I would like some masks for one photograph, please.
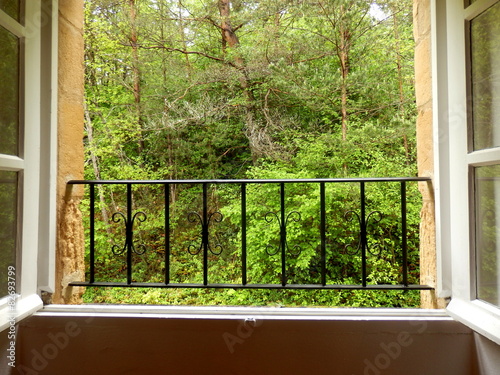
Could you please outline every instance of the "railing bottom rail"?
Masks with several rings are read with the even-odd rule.
[[[70,282],[69,286],[98,287],[153,288],[184,288],[233,289],[271,289],[294,290],[300,289],[315,290],[433,290],[434,288],[430,286],[413,284],[409,285],[395,284],[368,284],[365,286],[361,285],[343,284],[331,284],[327,285],[315,284],[289,284],[285,285],[277,284],[223,284],[215,283],[206,285],[194,283],[172,283],[168,284],[160,283],[150,283],[134,282],[130,283],[110,282]]]

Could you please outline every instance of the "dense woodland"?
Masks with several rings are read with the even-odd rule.
[[[415,176],[415,117],[412,16],[412,2],[408,0],[321,0],[315,1],[293,0],[92,0],[85,3],[85,52],[86,92],[85,113],[86,179],[171,179],[310,178]],[[341,306],[414,306],[419,304],[418,292],[277,291],[193,290],[107,290],[87,288],[86,301],[181,304],[255,304]],[[195,237],[196,229],[190,228],[181,212],[187,212],[198,197],[194,188],[178,186],[170,191],[170,203],[180,215],[172,225],[172,252],[177,278],[185,280],[196,279],[200,259],[189,254],[183,241]],[[124,205],[118,188],[100,187],[98,191],[99,234],[97,240],[101,247],[99,270],[101,277],[120,279],[124,267],[114,264],[115,257],[109,249],[121,234],[110,224],[112,215]],[[149,250],[137,258],[138,279],[155,281],[155,272],[162,272],[160,235],[162,219],[151,214],[141,226],[141,238]],[[398,272],[398,265],[390,260],[397,258],[398,241],[387,225],[379,230],[384,250],[372,257],[370,278],[375,283]],[[338,250],[333,239],[329,250],[332,260],[331,279],[343,283],[356,282],[354,270],[360,265],[357,256]],[[224,227],[227,250],[238,235],[237,224],[230,214],[237,209],[233,190],[218,187],[211,194],[218,209],[228,218]],[[418,213],[420,202],[416,185],[409,190],[410,232],[409,242],[416,267],[413,276],[418,284]],[[341,220],[357,193],[347,187],[330,190],[331,204],[328,213]],[[150,186],[134,192],[137,208],[150,214],[159,211],[158,192]],[[394,210],[395,194],[387,185],[372,188],[372,205],[384,213]],[[214,272],[227,271],[220,279],[231,279],[238,256],[236,249],[228,251],[213,261]],[[296,277],[301,280],[312,272],[316,251],[313,246],[295,259]],[[297,186],[295,193],[305,210],[315,210],[314,193]],[[251,263],[255,269],[268,267],[267,274],[277,274],[277,266],[257,257]],[[271,193],[262,187],[248,204],[257,208]],[[331,225],[331,238],[346,237],[341,225]],[[294,239],[311,237],[314,230],[303,227]],[[249,229],[257,240],[264,227],[257,225]]]

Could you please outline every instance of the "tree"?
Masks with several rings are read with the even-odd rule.
[[[414,128],[413,78],[410,3],[381,0],[377,2],[387,17],[376,19],[370,11],[371,2],[359,0],[325,1],[262,0],[258,1],[224,0],[95,0],[86,2],[86,142],[88,157],[86,172],[88,178],[117,179],[280,178],[414,175]],[[160,234],[163,221],[155,213],[163,211],[156,188],[134,190],[136,202],[151,218],[141,236],[155,250],[137,265],[143,278],[154,277],[159,266],[158,256],[162,251]],[[177,186],[170,190],[170,203],[177,216],[172,222],[172,238],[179,244],[196,235],[196,228],[186,223],[183,214],[200,204],[199,192],[195,187]],[[108,225],[109,218],[124,202],[119,189],[99,189],[102,243],[120,237],[120,232]],[[195,278],[199,259],[188,256],[180,244],[172,248],[179,278]],[[302,279],[313,268],[316,257],[315,251],[305,251],[294,263],[300,267],[295,276]],[[222,210],[231,210],[233,191],[221,189],[213,192],[213,204]],[[226,253],[214,263],[215,270],[231,267],[219,262],[238,259],[234,253]],[[304,201],[304,208],[315,209],[310,192],[297,193]],[[297,228],[296,240],[313,236],[314,229]],[[227,219],[228,241],[235,236],[235,222]],[[385,207],[391,204],[380,194],[377,201]],[[336,268],[346,270],[353,265],[347,260]],[[335,195],[349,201],[348,193],[338,191]],[[265,237],[263,228],[256,226],[255,233]],[[112,275],[120,270],[108,268],[107,272]],[[230,273],[220,278],[232,278]]]

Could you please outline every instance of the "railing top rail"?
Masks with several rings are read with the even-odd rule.
[[[200,184],[204,183],[217,184],[250,184],[273,183],[319,183],[323,182],[328,183],[345,183],[368,182],[392,182],[415,181],[430,181],[431,177],[369,177],[365,178],[323,178],[301,179],[223,179],[191,180],[71,180],[67,183],[71,185],[91,184],[95,185],[104,184]]]

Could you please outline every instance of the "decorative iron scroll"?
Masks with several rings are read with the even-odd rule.
[[[222,222],[223,216],[220,212],[216,211],[209,215],[205,221],[199,213],[193,211],[188,213],[188,220],[190,223],[194,223],[198,222],[201,226],[201,241],[198,246],[191,244],[188,246],[187,250],[191,255],[195,255],[199,254],[205,245],[210,252],[214,255],[219,255],[223,252],[223,248],[218,239],[217,233],[214,236],[216,240],[216,244],[212,247],[209,234],[209,228],[211,221],[218,223]]]
[[[290,249],[287,242],[286,235],[286,228],[288,224],[289,220],[291,220],[295,222],[299,222],[301,220],[301,216],[299,212],[295,211],[291,211],[286,217],[284,223],[282,223],[277,213],[271,212],[266,213],[264,217],[267,223],[272,223],[276,219],[280,228],[280,246],[274,246],[270,244],[266,244],[266,252],[269,256],[273,256],[279,253],[282,249],[282,244],[284,244],[286,250],[292,255],[297,256],[303,251],[300,245],[295,245]]]
[[[146,250],[146,246],[143,244],[141,244],[136,247],[133,240],[134,233],[133,229],[136,218],[139,222],[143,222],[147,220],[147,217],[145,213],[141,211],[134,213],[129,223],[124,213],[119,212],[115,212],[112,216],[112,220],[114,223],[118,223],[122,220],[124,221],[126,232],[125,242],[122,247],[116,244],[112,246],[112,250],[113,254],[118,255],[123,254],[129,247],[132,252],[138,255],[144,254]]]
[[[374,243],[371,247],[368,242],[366,230],[369,224],[374,225],[380,223],[383,217],[382,213],[379,211],[374,211],[370,212],[366,218],[363,223],[363,219],[356,211],[350,210],[344,213],[344,217],[348,222],[352,222],[356,218],[360,228],[358,236],[358,241],[353,246],[353,243],[347,244],[343,247],[347,254],[351,255],[355,255],[359,253],[361,249],[363,242],[367,251],[371,254],[375,256],[379,256],[383,250],[382,246],[378,243]],[[365,231],[362,230],[364,224]]]

